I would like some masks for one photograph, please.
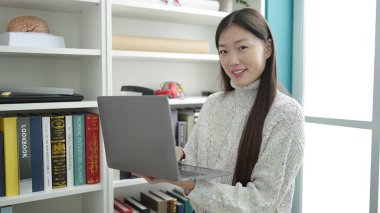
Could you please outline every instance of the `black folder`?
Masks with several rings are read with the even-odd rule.
[[[24,93],[13,92],[11,93],[0,94],[0,104],[4,104],[23,103],[31,103],[52,102],[60,102],[77,101],[81,101],[85,98],[81,95],[79,94],[68,95],[56,94],[44,94]]]

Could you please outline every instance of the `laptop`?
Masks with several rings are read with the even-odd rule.
[[[231,172],[223,171],[200,167],[185,165],[176,161],[175,146],[175,138],[171,122],[169,102],[167,96],[159,96],[148,95],[144,96],[100,96],[97,98],[99,113],[105,148],[106,158],[108,167],[120,170],[168,180],[181,181],[200,179],[205,179],[231,175]]]

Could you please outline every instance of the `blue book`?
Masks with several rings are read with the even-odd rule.
[[[30,131],[31,149],[32,157],[31,155],[32,173],[32,190],[33,192],[42,191],[44,190],[44,175],[43,152],[43,144],[42,121],[42,117],[39,115],[33,115],[31,116],[30,117]]]
[[[5,181],[4,160],[4,136],[3,132],[0,131],[0,197],[6,196],[5,195]]]
[[[177,200],[176,205],[176,213],[185,213],[185,208],[184,204]]]

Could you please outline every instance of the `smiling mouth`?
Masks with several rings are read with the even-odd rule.
[[[232,73],[235,74],[239,74],[247,70],[248,69],[239,69],[237,70],[233,70]]]

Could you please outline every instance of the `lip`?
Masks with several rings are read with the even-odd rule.
[[[238,77],[239,76],[245,72],[246,70],[247,72],[247,68],[236,68],[229,71],[231,72],[229,73],[233,74],[233,75]]]

